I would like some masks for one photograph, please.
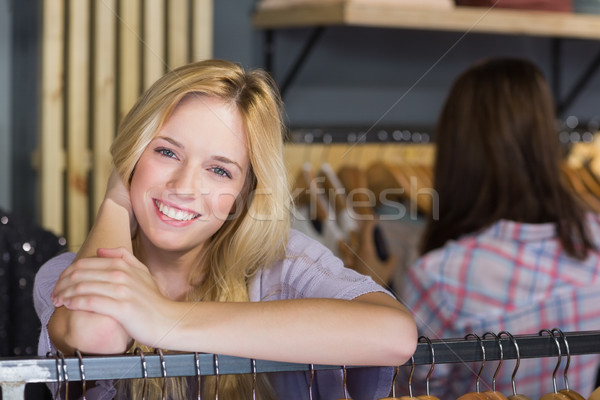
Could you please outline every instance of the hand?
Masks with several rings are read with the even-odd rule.
[[[80,259],[66,268],[60,276],[51,297],[56,307],[64,306],[68,309],[92,312],[109,316],[118,321],[130,336],[142,343],[153,346],[174,326],[169,309],[170,300],[161,294],[155,281],[145,265],[140,262],[134,255],[122,248],[116,249],[98,249],[98,257]]]
[[[348,243],[343,241],[339,245],[340,252],[345,265],[364,275],[371,276],[375,282],[386,288],[391,283],[393,275],[397,265],[397,257],[393,255],[389,255],[386,260],[381,260],[377,253],[374,235],[376,226],[374,218],[367,220],[359,221],[359,231],[351,233]]]
[[[128,211],[130,218],[130,224],[131,236],[134,237],[137,227],[137,222],[132,207],[129,189],[126,186],[117,171],[113,169],[108,181],[104,199],[112,201],[126,209]]]

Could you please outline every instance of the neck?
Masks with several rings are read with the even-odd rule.
[[[193,273],[198,266],[201,254],[201,249],[197,249],[186,251],[169,251],[157,248],[142,237],[137,242],[135,254],[148,268],[151,274],[154,278],[162,294],[172,300],[184,301],[192,286],[191,278]],[[194,286],[199,283],[195,281]]]

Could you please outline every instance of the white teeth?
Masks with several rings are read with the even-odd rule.
[[[155,204],[156,204],[160,212],[165,215],[172,219],[180,221],[187,221],[195,218],[199,216],[199,214],[195,214],[191,213],[181,210],[170,207],[163,203],[155,199]]]

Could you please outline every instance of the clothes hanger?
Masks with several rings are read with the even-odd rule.
[[[539,332],[540,337],[545,332],[549,333],[554,340],[557,346],[558,352],[557,363],[553,372],[552,378],[553,382],[553,392],[548,393],[543,395],[539,400],[569,400],[568,396],[562,393],[558,392],[557,388],[556,379],[556,374],[559,368],[561,362],[562,354],[560,344],[557,339],[553,332],[547,329],[544,329]]]
[[[571,400],[585,400],[585,398],[575,391],[569,388],[568,377],[567,375],[570,364],[570,351],[567,339],[565,334],[559,328],[553,328],[551,333],[558,332],[562,339],[565,347],[567,359],[564,371],[564,378],[565,388],[558,392],[564,394]]]
[[[429,196],[423,196],[425,190],[433,190],[432,182],[430,176],[427,175],[421,165],[415,165],[407,164],[409,165],[402,166],[409,178],[410,184],[410,190],[409,195],[412,201],[414,201],[420,211],[427,215],[431,213],[432,207],[432,203]]]
[[[430,394],[430,378],[434,370],[435,366],[435,354],[432,342],[429,338],[425,336],[421,336],[418,341],[421,342],[424,340],[428,343],[430,349],[431,357],[430,368],[426,377],[426,394],[417,396],[418,400],[439,400],[438,398]]]
[[[412,386],[412,378],[414,373],[415,365],[414,360],[414,356],[411,356],[411,369],[409,375],[408,382],[408,386],[409,396],[404,396],[396,397],[396,382],[399,371],[399,366],[395,367],[394,372],[391,391],[391,397],[380,398],[379,400],[404,400],[417,399],[413,397]]]
[[[63,382],[65,386],[65,395],[64,399],[68,399],[68,388],[69,384],[68,379],[67,368],[63,353],[58,349],[55,354],[49,352],[45,355],[48,357],[54,357],[56,362],[57,382],[57,387],[54,396],[55,399],[59,399],[61,398]]]
[[[256,400],[256,396],[257,378],[256,361],[255,359],[251,359],[251,363],[253,379],[252,384],[252,400]]]
[[[399,366],[395,367],[392,381],[391,390],[391,397],[385,397],[378,400],[398,400],[402,398],[408,398],[412,399],[412,390],[411,383],[412,377],[414,370],[414,356],[411,356],[411,360],[412,362],[411,367],[411,371],[409,375],[409,390],[410,396],[398,397],[396,395],[396,383],[399,372]]]
[[[375,214],[374,206],[376,199],[371,196],[368,187],[368,183],[366,171],[358,166],[354,165],[342,165],[337,172],[337,176],[351,202],[351,207],[352,211],[361,216],[370,216]]]
[[[577,169],[577,172],[580,176],[583,183],[590,193],[596,197],[596,198],[600,198],[600,183],[591,170],[589,161],[586,162]]]
[[[589,192],[582,180],[580,175],[572,168],[565,164],[563,164],[562,171],[575,194],[586,204],[595,212],[600,212],[600,199],[595,196]]]
[[[215,372],[215,400],[218,400],[218,396],[219,378],[220,374],[219,373],[219,364],[218,355],[214,353],[213,357],[213,361]]]
[[[136,347],[134,351],[134,355],[139,355],[141,363],[142,371],[143,384],[142,389],[142,400],[146,400],[147,384],[148,375],[147,370],[147,365],[144,354],[140,347]]]
[[[346,200],[346,190],[336,173],[327,161],[322,162],[318,176],[323,178],[323,183],[322,185],[326,192],[326,195],[337,214],[345,210],[347,205]]]
[[[344,397],[337,400],[352,400],[349,396],[347,388],[347,373],[346,366],[344,365],[342,366],[343,382],[343,393]]]
[[[379,199],[382,192],[386,191],[386,198],[400,202],[409,201],[410,210],[413,210],[412,205],[416,206],[416,210],[424,214],[430,214],[432,206],[429,196],[423,196],[422,191],[428,189],[418,177],[412,166],[405,164],[394,164],[381,161],[377,161],[369,166],[367,170],[367,176],[370,188]],[[390,191],[391,188],[400,191],[398,192]]]
[[[310,364],[310,378],[308,387],[309,395],[309,400],[313,400],[313,391],[312,386],[313,388],[314,374],[314,364]]]
[[[154,353],[159,355],[160,361],[160,365],[162,380],[161,396],[162,400],[166,400],[166,395],[167,373],[166,364],[165,362],[162,350],[158,348],[154,350]]]
[[[409,181],[406,180],[404,175],[395,169],[392,164],[384,161],[377,161],[368,166],[366,171],[368,187],[374,194],[377,200],[381,198],[381,194],[385,191],[386,197],[390,200],[400,202],[402,202],[409,199],[406,187],[409,187]],[[392,191],[389,189],[395,189]]]
[[[194,352],[194,357],[195,369],[197,381],[197,400],[201,400],[201,373],[199,356],[198,352]]]
[[[375,209],[376,200],[369,188],[366,171],[358,166],[345,165],[339,169],[337,175],[347,195],[347,205],[351,212],[355,214],[358,220],[372,218],[377,219]],[[390,255],[389,248],[383,231],[376,221],[373,231],[373,240],[379,261],[388,261]]]
[[[500,359],[497,367],[493,375],[492,382],[492,391],[485,391],[484,394],[489,398],[495,400],[508,400],[506,396],[500,392],[496,391],[496,379],[499,372],[503,363],[503,348],[499,338],[495,333],[491,332],[486,332],[482,337],[484,340],[488,335],[492,335],[496,340],[496,342],[499,348],[500,355]]]
[[[515,380],[516,374],[520,365],[520,352],[517,341],[511,333],[507,331],[503,331],[498,334],[499,339],[504,335],[508,336],[513,344],[515,348],[516,356],[516,362],[511,378],[512,389],[513,395],[508,396],[508,400],[531,400],[526,396],[521,394],[517,394]]]
[[[78,357],[79,363],[79,370],[81,378],[82,394],[81,399],[83,400],[87,400],[86,397],[86,380],[84,364],[82,355],[80,351],[76,349],[74,352],[77,357]]]
[[[490,397],[480,391],[480,382],[481,374],[484,368],[486,361],[485,352],[485,348],[480,337],[474,333],[470,333],[465,336],[465,340],[469,340],[470,336],[476,338],[480,346],[482,354],[482,360],[480,368],[477,374],[476,381],[476,392],[470,392],[460,396],[457,400],[490,400]]]
[[[312,219],[314,217],[322,222],[329,217],[329,206],[326,199],[323,196],[322,189],[320,189],[319,184],[322,179],[316,176],[311,164],[307,162],[303,164],[297,176],[293,191],[295,205],[298,207],[308,204],[309,206],[309,214]]]
[[[592,392],[588,398],[588,400],[600,400],[600,387],[598,387]]]

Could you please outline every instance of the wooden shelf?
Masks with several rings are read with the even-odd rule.
[[[265,8],[258,7],[253,16],[254,27],[265,29],[275,29],[299,27],[328,26],[357,26],[467,32],[492,33],[510,35],[525,35],[563,38],[600,39],[600,15],[542,11],[534,11],[476,7],[455,7],[451,9],[413,9],[399,6],[390,1],[366,0],[347,0],[342,1],[284,5]]]

